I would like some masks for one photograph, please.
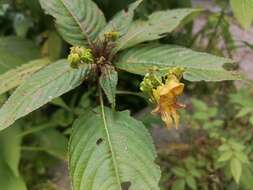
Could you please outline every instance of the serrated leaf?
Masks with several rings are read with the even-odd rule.
[[[251,25],[253,21],[253,0],[230,0],[231,6],[234,14],[237,19],[242,26],[243,27],[246,29],[248,29]]]
[[[28,62],[29,61],[38,58],[40,55],[39,49],[32,41],[14,36],[10,36],[6,37],[0,37],[0,74],[5,72],[16,67]]]
[[[231,173],[233,177],[237,184],[239,184],[240,176],[241,178],[242,169],[242,165],[240,161],[237,159],[235,158],[231,160],[230,163],[230,167]]]
[[[223,153],[221,153],[223,154],[219,157],[218,162],[222,162],[227,161],[231,159],[233,155],[233,152],[231,151],[227,151]]]
[[[172,188],[171,190],[185,190],[185,180],[181,179],[177,180],[173,183]]]
[[[114,112],[107,108],[106,107],[104,121],[100,109],[89,111],[82,115],[74,124],[73,130],[70,142],[69,151],[70,159],[69,163],[70,167],[70,173],[72,180],[73,189],[78,190],[94,190],[98,189],[111,190],[122,190],[127,187],[132,190],[138,190],[142,189],[149,190],[159,190],[158,184],[160,176],[160,172],[158,167],[154,162],[156,155],[151,137],[141,122],[137,121],[129,115],[129,112]]]
[[[137,0],[137,1],[131,4],[130,4],[128,8],[121,11],[115,15],[112,19],[99,34],[99,38],[102,39],[104,38],[104,33],[109,32],[115,31],[119,33],[120,36],[122,36],[128,31],[129,27],[132,22],[134,16],[134,12],[135,10],[143,0]]]
[[[57,29],[65,40],[73,45],[82,45],[82,46],[95,39],[100,30],[103,28],[106,23],[104,15],[94,2],[90,0],[70,0],[72,1],[66,0],[40,0],[40,3],[43,9],[49,14],[53,16],[56,20]]]
[[[212,55],[207,53],[197,52],[190,49],[185,48],[173,45],[162,45],[156,44],[150,45],[151,44],[132,48],[122,53],[116,65],[120,69],[136,74],[144,75],[151,71],[157,71],[163,73],[169,69],[173,67],[184,67],[186,70],[184,74],[184,79],[192,81],[198,81],[202,80],[207,81],[235,80],[239,78],[238,75],[234,76],[234,71],[232,72],[227,71],[222,67],[226,63],[232,63],[233,61],[225,58]]]
[[[195,9],[172,9],[174,10],[160,11],[156,12],[152,14],[148,17],[147,21],[142,20],[138,20],[132,23],[128,31],[125,36],[121,38],[116,49],[119,50],[125,49],[146,41],[150,41],[155,40],[161,38],[165,36],[165,34],[169,33],[176,29],[185,18],[190,16],[191,14],[199,12],[201,10]]]
[[[88,76],[90,66],[88,64],[79,69],[72,69],[67,61],[68,60],[60,60],[52,64],[51,64],[33,75],[26,80],[23,84],[19,86],[7,101],[0,109],[0,130],[1,130],[11,125],[15,121],[20,118],[39,108],[53,99],[60,96],[65,93],[71,90],[81,84],[84,78]]]
[[[12,69],[8,71],[1,75],[0,76],[0,94],[4,93],[18,86],[22,83],[30,76],[34,73],[46,66],[51,62],[47,59],[37,59],[39,60],[30,61],[30,62],[19,67],[15,69]]]
[[[107,66],[103,68],[102,73],[99,79],[100,85],[105,93],[109,101],[112,105],[114,108],[115,106],[116,88],[118,81],[118,75],[117,71],[115,71],[114,67],[108,66]]]

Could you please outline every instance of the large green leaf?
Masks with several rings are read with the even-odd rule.
[[[84,45],[88,42],[94,40],[99,32],[104,26],[106,22],[103,14],[96,4],[90,0],[70,0],[72,1],[66,0],[40,0],[40,3],[44,10],[51,15],[56,19],[56,23],[58,30],[64,39],[68,42],[73,45]]]
[[[242,172],[242,165],[240,161],[241,160],[236,159],[238,158],[233,158],[230,162],[230,167],[231,173],[233,177],[237,184],[239,184],[239,182]]]
[[[230,0],[232,9],[235,16],[239,22],[244,28],[248,29],[251,25],[253,21],[253,0]]]
[[[22,178],[21,177],[17,177],[6,162],[0,157],[0,186],[5,190],[26,190],[26,187]]]
[[[19,174],[18,167],[20,159],[21,143],[22,137],[18,135],[20,135],[21,129],[16,125],[13,127],[0,132],[0,186],[4,188],[6,190],[26,190],[26,188],[23,180],[20,176]]]
[[[24,116],[37,109],[45,104],[49,102],[53,99],[67,92],[81,84],[84,78],[88,75],[90,65],[85,65],[79,69],[72,69],[69,64],[66,60],[60,60],[52,64],[51,64],[33,75],[26,80],[23,84],[19,86],[3,106],[0,110],[0,130],[1,130],[9,126],[16,120]]]
[[[7,164],[11,169],[16,176],[19,176],[18,167],[20,159],[21,143],[22,137],[18,135],[21,133],[21,130],[19,126],[15,124],[13,127],[0,132],[0,156]]]
[[[99,34],[100,39],[103,39],[103,34],[107,32],[117,31],[118,32],[120,36],[122,36],[128,31],[129,27],[132,22],[134,15],[134,11],[143,0],[137,0],[137,1],[131,4],[130,4],[128,8],[121,11],[115,15],[112,19]]]
[[[51,62],[47,59],[37,59],[39,60],[35,60],[21,66],[15,69],[12,69],[1,75],[0,76],[0,94],[4,93],[18,86],[23,82],[31,75],[49,64]]]
[[[135,45],[146,41],[150,41],[158,39],[164,37],[167,33],[171,32],[176,29],[185,18],[190,16],[194,13],[196,13],[200,11],[196,9],[173,9],[175,10],[159,11],[154,13],[149,16],[147,21],[142,20],[138,20],[132,23],[128,31],[124,37],[122,37],[118,44],[117,50],[121,50]]]
[[[102,73],[99,79],[100,85],[105,93],[109,101],[112,105],[114,108],[115,104],[116,88],[118,81],[118,75],[117,71],[115,71],[114,67],[110,66],[107,66],[103,68]]]
[[[0,74],[8,70],[25,63],[33,59],[37,59],[40,55],[38,47],[32,42],[28,40],[20,38],[14,36],[11,36],[7,37],[0,37]]]
[[[73,132],[71,137],[69,149],[70,161],[70,172],[72,179],[73,190],[122,190],[126,189],[133,190],[157,190],[160,176],[159,168],[154,162],[156,154],[153,146],[151,137],[141,122],[137,121],[129,115],[128,111],[120,112],[114,112],[107,108],[105,110],[105,114],[98,109],[87,112],[83,115],[74,123]]]
[[[161,72],[166,72],[168,68],[175,67],[182,67],[186,68],[186,72],[184,74],[184,78],[191,81],[210,81],[233,80],[240,79],[239,73],[226,71],[223,67],[224,64],[233,62],[232,60],[220,57],[215,56],[207,53],[198,52],[185,48],[173,45],[158,45],[146,45],[132,48],[124,52],[120,57],[116,65],[119,69],[125,70],[132,73],[144,75],[151,71],[157,70]]]

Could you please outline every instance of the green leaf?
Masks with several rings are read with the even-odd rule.
[[[196,190],[197,188],[196,180],[191,176],[187,176],[186,179],[185,178],[187,184],[191,189]]]
[[[0,130],[1,130],[11,125],[15,121],[20,118],[39,108],[53,99],[60,96],[65,93],[73,89],[82,83],[83,79],[88,76],[90,65],[86,64],[82,68],[78,69],[72,69],[69,64],[66,60],[60,60],[52,64],[51,64],[33,75],[15,90],[15,91],[3,106],[0,110]]]
[[[63,41],[61,37],[59,36],[57,32],[53,31],[52,30],[49,34],[47,43],[47,47],[48,55],[50,59],[50,60],[55,61],[59,59],[60,59],[62,52],[63,45]]]
[[[249,119],[250,124],[253,125],[253,117],[252,115]]]
[[[185,18],[190,16],[191,14],[199,12],[201,10],[195,9],[172,9],[174,10],[160,11],[154,13],[149,16],[147,21],[142,20],[138,20],[132,23],[128,31],[125,36],[121,38],[116,49],[119,50],[125,49],[146,41],[150,41],[158,39],[164,37],[166,34],[171,32],[176,29]]]
[[[60,159],[68,161],[67,160],[67,153],[68,139],[62,134],[56,130],[54,129],[47,129],[49,130],[44,130],[40,133],[38,135],[39,142],[42,149],[53,156],[54,156]]]
[[[142,189],[149,190],[159,190],[158,184],[160,176],[160,172],[159,168],[154,162],[156,155],[154,147],[151,137],[148,133],[143,124],[131,117],[127,111],[121,112],[114,112],[107,108],[105,110],[105,114],[98,109],[87,112],[78,119],[74,124],[72,135],[70,141],[69,151],[70,159],[69,163],[70,167],[70,173],[72,180],[73,189],[78,190],[104,189],[117,190],[122,190],[127,188],[134,190],[138,190]]]
[[[177,180],[173,183],[172,188],[171,190],[184,190],[185,188],[185,180],[181,179],[180,179],[178,180]]]
[[[58,106],[66,110],[71,112],[71,109],[65,102],[62,98],[58,97],[58,98],[53,99],[50,103],[56,106]]]
[[[167,72],[168,69],[172,67],[182,67],[186,68],[184,75],[184,79],[192,81],[201,81],[199,80],[210,81],[233,80],[240,79],[240,77],[232,71],[227,71],[222,67],[226,63],[231,63],[234,61],[222,57],[218,57],[207,53],[198,52],[185,48],[173,45],[163,45],[155,44],[151,45],[149,44],[129,49],[123,53],[121,55],[116,65],[118,68],[136,74],[144,75],[151,71]]]
[[[240,162],[245,163],[249,163],[249,162],[248,158],[246,154],[242,152],[237,152],[235,153],[236,157],[236,159],[237,157],[239,161],[240,159]]]
[[[51,15],[56,19],[56,23],[58,30],[64,39],[68,42],[73,45],[84,45],[94,40],[99,32],[104,26],[106,23],[104,15],[94,2],[90,0],[70,0],[72,1],[66,0],[39,0],[42,7],[47,13]]]
[[[20,177],[15,176],[14,172],[11,169],[5,161],[0,157],[0,183],[1,187],[4,187],[4,190],[26,190],[26,187],[22,178]]]
[[[26,63],[31,60],[37,58],[41,55],[40,54],[38,47],[31,41],[21,38],[13,36],[10,36],[6,37],[0,37],[0,74],[18,66],[22,64]]]
[[[195,169],[190,170],[190,172],[192,175],[193,176],[197,178],[200,178],[201,177],[201,173],[200,170],[198,170],[194,168]]]
[[[231,173],[233,177],[237,184],[239,184],[240,176],[241,178],[242,169],[242,165],[240,161],[237,159],[235,158],[231,160],[230,163],[230,167]]]
[[[119,33],[120,37],[121,36],[125,35],[128,30],[130,25],[131,25],[134,15],[134,12],[135,10],[143,0],[137,0],[137,1],[131,4],[130,4],[128,8],[121,11],[115,15],[112,19],[99,34],[100,39],[103,39],[104,37],[104,33],[109,32],[115,31]]]
[[[230,0],[232,9],[235,16],[243,28],[248,29],[251,25],[253,21],[253,0]]]
[[[233,152],[231,151],[227,151],[225,152],[219,157],[218,162],[222,162],[227,161],[231,159],[233,155]]]
[[[240,185],[241,183],[243,187],[247,190],[252,190],[253,184],[253,175],[251,167],[250,167],[247,165],[243,167],[243,171],[240,181]]]
[[[26,188],[23,179],[20,177],[18,169],[20,159],[21,143],[22,138],[20,135],[21,129],[17,124],[13,127],[0,132],[0,183],[1,187],[4,187],[4,190],[26,190]]]
[[[18,168],[20,159],[21,143],[22,138],[19,135],[21,132],[20,128],[17,124],[11,128],[5,130],[0,132],[0,158],[2,158],[7,164],[16,176],[19,176],[19,173]]]
[[[253,112],[253,108],[249,107],[245,107],[243,108],[237,113],[236,118],[240,118],[245,116],[251,112]]]
[[[208,109],[208,107],[205,102],[194,98],[193,97],[191,101],[194,108],[200,111],[202,111],[206,112]]]
[[[99,79],[100,85],[105,93],[109,101],[112,105],[114,108],[115,106],[115,104],[116,88],[118,80],[118,74],[113,67],[109,66],[103,68],[102,73]]]
[[[190,81],[215,81],[234,80],[242,80],[243,78],[242,74],[240,72],[236,71],[228,71],[220,67],[221,68],[217,68],[217,70],[208,69],[206,70],[202,68],[201,69],[189,68],[184,74],[184,78]],[[207,59],[209,58],[207,57],[206,57]]]
[[[180,177],[184,177],[188,174],[187,173],[184,168],[176,167],[171,169],[173,170],[172,171],[176,176]]]
[[[22,83],[29,77],[34,73],[46,66],[51,62],[47,59],[37,59],[39,60],[30,61],[30,62],[19,67],[15,69],[12,69],[8,71],[1,75],[0,76],[0,94],[4,93],[18,86]]]

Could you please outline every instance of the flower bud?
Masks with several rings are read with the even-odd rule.
[[[105,38],[111,41],[116,41],[119,37],[119,33],[114,31],[110,32],[106,32],[104,35]]]
[[[71,67],[76,68],[78,68],[79,65],[83,63],[88,63],[88,64],[93,62],[94,61],[91,49],[86,48],[78,46],[73,46],[75,47],[71,47],[71,49],[70,53],[68,57],[68,61],[70,62]]]

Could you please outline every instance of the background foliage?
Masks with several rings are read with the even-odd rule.
[[[113,162],[114,168],[124,180],[120,181],[117,176],[108,172],[109,178],[123,189],[129,189],[129,181],[136,179],[135,183],[131,184],[133,189],[139,189],[148,184],[147,188],[181,190],[195,189],[212,190],[222,189],[239,190],[251,190],[253,186],[253,151],[252,147],[253,107],[253,83],[237,72],[229,71],[239,67],[238,63],[222,66],[226,63],[233,63],[234,53],[238,47],[230,31],[230,26],[235,23],[247,30],[253,22],[253,0],[215,0],[218,11],[191,9],[192,3],[188,0],[146,0],[141,3],[129,0],[115,1],[109,0],[80,3],[67,4],[68,11],[59,1],[17,0],[0,0],[0,90],[0,129],[12,124],[13,126],[0,132],[0,185],[7,190],[17,190],[36,189],[41,190],[68,189],[68,179],[60,180],[64,172],[57,173],[65,166],[68,159],[68,152],[71,152],[70,171],[75,189],[89,189],[91,184],[82,182],[78,177],[84,173],[85,168],[76,167],[78,160],[84,167],[93,168],[86,177],[97,175],[96,185],[102,184],[105,180],[95,167],[101,167],[103,171],[111,171],[110,164],[98,165],[99,161],[104,163]],[[186,89],[185,96],[181,98],[187,104],[187,108],[181,111],[182,124],[179,130],[165,130],[159,118],[150,114],[148,100],[138,91],[142,77],[134,74],[144,75],[152,67],[167,67],[175,65],[185,66],[188,70],[184,74]],[[94,39],[97,35],[103,38],[103,32],[110,31],[110,24],[101,31],[111,17],[116,19],[118,29],[124,37],[120,38],[115,53],[124,49],[117,60],[118,74],[112,67],[105,70],[110,74],[101,75],[100,84],[109,100],[107,106],[111,103],[116,110],[130,110],[133,118],[126,111],[114,113],[105,107],[105,114],[99,106],[93,111],[89,107],[95,107],[99,101],[92,75],[90,83],[82,83],[83,78],[90,75],[90,64],[75,71],[70,68],[65,59],[69,52],[70,45],[83,45],[88,43],[88,39]],[[205,18],[205,25],[197,32],[193,32],[196,15]],[[229,81],[218,83],[208,83],[200,81],[216,81],[242,79],[246,80],[239,84]],[[93,30],[78,26],[76,22],[92,23]],[[133,168],[137,168],[140,173],[135,173],[133,169],[125,170],[125,162],[131,162]],[[157,150],[157,160],[153,145],[148,130],[152,133]],[[152,40],[163,45],[152,44],[135,45],[142,42],[148,42]],[[157,184],[161,175],[153,160],[161,167],[162,173],[159,188]],[[95,113],[104,114],[108,119],[106,123]],[[126,148],[127,141],[122,140],[121,136],[131,140],[131,146]],[[97,142],[87,146],[83,155],[79,154],[88,142]],[[244,47],[252,50],[252,44],[244,42]],[[121,16],[127,6],[129,17]],[[123,155],[119,158],[110,157],[108,151],[116,155]],[[135,157],[127,157],[129,148]],[[53,17],[46,15],[42,8],[46,9]],[[92,161],[88,163],[85,156],[90,156]],[[110,84],[104,79],[109,75]],[[119,186],[107,186],[114,190]],[[122,19],[129,23],[121,25]],[[71,127],[74,122],[74,129],[71,135]],[[68,10],[75,16],[70,18]],[[220,40],[225,44],[221,49]],[[104,131],[101,125],[107,125]],[[132,18],[135,24],[130,25]],[[113,135],[108,137],[108,131]],[[70,145],[68,150],[68,142],[70,138]],[[144,175],[146,183],[142,182]],[[80,115],[84,116],[75,121]],[[135,119],[141,120],[145,125]],[[118,80],[117,91],[115,88]],[[75,132],[78,128],[82,131]],[[115,150],[111,150],[112,144]]]

